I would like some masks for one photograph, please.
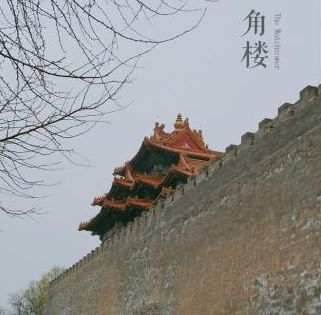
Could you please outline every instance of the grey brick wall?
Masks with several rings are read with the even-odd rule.
[[[66,314],[240,314],[321,314],[321,228],[321,95],[319,87],[306,87],[300,94],[300,100],[295,104],[280,105],[276,119],[263,119],[256,134],[247,133],[241,137],[241,144],[228,146],[225,157],[216,161],[198,176],[190,179],[186,185],[179,187],[173,196],[158,204],[146,214],[121,230],[51,283],[46,308],[47,315]]]

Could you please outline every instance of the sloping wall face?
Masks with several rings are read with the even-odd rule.
[[[179,187],[174,196],[155,206],[151,211],[123,229],[115,236],[105,241],[95,250],[68,270],[51,284],[46,307],[47,315],[66,314],[192,314],[321,314],[321,114],[321,104],[320,91],[316,88],[308,87],[301,92],[300,101],[293,105],[285,104],[279,108],[279,115],[273,120],[263,120],[255,134],[245,133],[239,146],[229,146],[223,159],[217,160],[198,177],[190,179],[186,185]]]

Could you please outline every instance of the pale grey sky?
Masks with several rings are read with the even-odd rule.
[[[10,218],[0,213],[0,305],[5,305],[9,294],[25,287],[29,281],[36,279],[55,265],[68,267],[80,259],[100,243],[98,239],[85,232],[78,232],[77,227],[80,222],[94,216],[100,209],[89,206],[94,197],[108,191],[112,180],[112,172],[115,166],[121,165],[136,153],[144,136],[151,134],[156,119],[165,124],[167,129],[171,129],[177,113],[181,112],[184,117],[189,117],[191,126],[197,129],[202,129],[206,141],[212,149],[222,150],[232,143],[238,144],[243,133],[256,130],[259,121],[266,117],[271,118],[276,116],[278,106],[285,102],[297,102],[299,91],[307,85],[317,85],[321,83],[320,60],[320,4],[318,0],[260,0],[221,0],[211,5],[201,25],[192,33],[183,38],[160,47],[143,60],[144,67],[136,73],[137,80],[122,93],[124,100],[134,100],[134,104],[125,110],[109,116],[110,124],[98,126],[89,133],[75,141],[75,148],[90,159],[93,166],[88,168],[66,165],[64,171],[49,174],[51,180],[59,180],[62,184],[48,189],[50,196],[38,202],[48,213],[34,218],[36,222],[28,219],[22,220]],[[281,58],[280,70],[274,69],[270,61],[267,69],[246,69],[241,60],[246,39],[240,36],[246,29],[246,25],[242,20],[252,9],[258,10],[266,16],[267,24],[264,39],[270,46],[269,58],[273,58],[273,34],[275,27],[273,23],[274,14],[282,13],[280,28],[282,29],[280,58]]]

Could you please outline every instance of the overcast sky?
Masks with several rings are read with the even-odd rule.
[[[299,91],[307,85],[317,85],[321,83],[320,68],[320,0],[252,0],[221,0],[210,5],[202,24],[192,33],[178,40],[159,47],[142,61],[143,67],[136,74],[137,80],[121,94],[125,101],[134,100],[133,104],[125,110],[109,116],[110,124],[101,125],[75,141],[74,147],[89,159],[92,167],[78,167],[65,164],[65,170],[48,175],[52,181],[59,180],[61,184],[48,189],[49,197],[38,202],[47,213],[32,220],[11,219],[0,212],[0,305],[5,305],[9,294],[25,287],[31,280],[35,280],[55,265],[68,267],[80,259],[99,244],[99,239],[86,232],[77,232],[78,223],[93,217],[100,209],[89,205],[93,198],[108,191],[112,181],[112,172],[115,166],[120,166],[137,152],[144,136],[150,136],[156,120],[165,124],[167,130],[171,130],[177,113],[181,112],[184,118],[189,117],[191,127],[203,130],[204,139],[213,150],[223,150],[230,144],[239,144],[241,135],[248,131],[256,131],[258,123],[264,118],[276,117],[278,107],[285,102],[297,102]],[[241,61],[247,39],[253,43],[257,40],[265,41],[268,46],[267,68],[259,67],[248,70]],[[261,38],[250,36],[240,37],[247,30],[247,22],[242,20],[249,14],[253,8],[266,16],[266,32]],[[274,30],[281,27],[280,69],[273,68],[274,46]],[[274,24],[274,15],[282,13],[279,27]]]

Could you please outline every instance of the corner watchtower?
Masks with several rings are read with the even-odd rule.
[[[182,183],[186,183],[188,177],[199,174],[202,168],[206,166],[217,157],[222,155],[223,153],[211,150],[204,141],[201,130],[191,130],[188,119],[183,120],[181,114],[178,114],[172,132],[166,133],[164,124],[156,122],[153,135],[149,137],[145,137],[140,148],[134,157],[122,166],[114,169],[114,179],[110,191],[104,195],[94,199],[92,205],[101,207],[99,213],[90,220],[79,225],[79,230],[91,231],[93,235],[99,235],[102,241],[110,236],[120,227],[132,221],[143,212],[148,210],[160,199],[164,198],[175,191],[176,187]]]

